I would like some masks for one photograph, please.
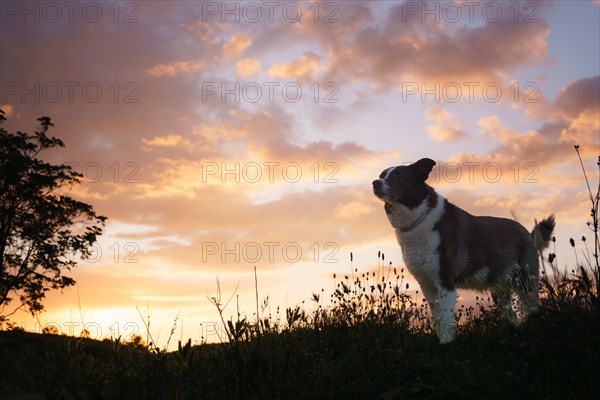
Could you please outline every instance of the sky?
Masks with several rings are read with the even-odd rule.
[[[554,212],[557,218],[556,251],[560,268],[573,268],[575,255],[567,241],[575,237],[579,260],[587,254],[580,236],[592,237],[588,229],[590,201],[574,146],[578,144],[590,180],[597,183],[600,139],[600,1],[447,2],[385,1],[179,1],[67,2],[3,1],[0,5],[0,106],[7,114],[6,130],[33,132],[39,116],[50,116],[55,126],[49,133],[63,140],[67,147],[42,154],[46,162],[67,163],[84,176],[84,183],[67,189],[69,195],[88,203],[109,220],[91,258],[72,271],[77,286],[47,295],[46,311],[34,318],[21,311],[11,318],[30,332],[52,324],[62,333],[78,335],[84,326],[93,337],[146,336],[148,316],[153,339],[164,347],[173,326],[175,339],[216,341],[223,332],[212,299],[220,292],[226,318],[242,313],[252,320],[256,318],[255,282],[264,317],[298,304],[312,311],[312,293],[321,293],[326,306],[335,287],[332,275],[371,270],[384,263],[403,268],[401,253],[380,201],[372,195],[371,183],[383,169],[429,157],[438,162],[428,182],[450,201],[474,214],[515,218],[530,230],[535,222]],[[418,287],[406,273],[413,294]]]

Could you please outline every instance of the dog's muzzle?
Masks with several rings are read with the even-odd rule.
[[[372,182],[373,190],[374,194],[378,197],[382,197],[387,195],[385,192],[384,187],[385,187],[384,183],[382,179],[377,179]]]

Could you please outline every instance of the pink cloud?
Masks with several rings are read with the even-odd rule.
[[[561,89],[554,101],[554,105],[557,112],[562,114],[566,118],[575,118],[587,111],[597,112],[600,105],[600,76],[595,76],[576,80],[571,82]]]
[[[326,72],[328,79],[340,82],[368,80],[375,88],[387,89],[408,80],[443,81],[502,81],[519,67],[545,63],[547,49],[546,36],[550,32],[543,13],[545,6],[537,2],[538,10],[535,23],[515,23],[513,14],[508,8],[510,3],[495,3],[502,11],[502,17],[496,21],[487,20],[471,22],[465,17],[455,24],[444,21],[436,24],[431,17],[423,23],[420,14],[408,16],[406,6],[402,3],[390,7],[384,23],[374,26],[371,11],[363,6],[354,5],[342,6],[344,18],[348,18],[354,29],[348,29],[344,23],[321,26],[306,24],[303,29],[316,35],[328,52],[329,64]],[[417,3],[422,7],[426,3]]]

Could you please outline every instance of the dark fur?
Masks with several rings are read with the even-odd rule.
[[[537,274],[538,268],[537,251],[533,245],[532,234],[516,221],[504,218],[485,216],[474,216],[447,201],[442,219],[433,228],[439,232],[442,239],[439,249],[442,285],[448,289],[460,287],[464,280],[486,266],[491,270],[486,283],[490,286],[499,280],[515,262],[522,266],[528,265],[531,273]]]

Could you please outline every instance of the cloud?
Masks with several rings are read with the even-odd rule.
[[[226,57],[230,59],[234,59],[239,57],[243,52],[246,48],[252,44],[252,40],[245,32],[240,32],[233,35],[228,42],[223,45],[223,50]]]
[[[554,100],[554,104],[556,111],[562,114],[563,118],[569,118],[573,119],[586,112],[598,112],[600,104],[600,76],[594,76],[573,81],[562,88]]]
[[[547,106],[549,110],[548,119],[541,129],[553,137],[557,137],[559,143],[571,146],[577,144],[581,146],[581,152],[587,157],[593,157],[597,155],[597,149],[600,139],[600,75],[573,81],[561,89],[554,100]]]
[[[311,51],[309,51],[302,54],[299,59],[294,60],[288,63],[274,64],[269,68],[269,76],[282,79],[293,79],[304,82],[309,81],[315,81],[320,71],[323,69],[321,57]]]
[[[144,72],[154,76],[171,76],[171,77],[182,74],[187,74],[195,72],[201,70],[205,65],[204,61],[200,60],[196,61],[177,61],[172,63],[166,64],[159,64],[145,70]]]
[[[469,136],[466,132],[461,129],[459,124],[455,117],[455,115],[441,108],[431,108],[426,111],[426,117],[436,123],[427,127],[427,130],[432,138],[439,141],[457,141],[465,138]]]
[[[346,203],[338,204],[334,210],[334,215],[346,219],[350,219],[372,213],[376,208],[374,204],[367,202],[354,200]]]
[[[254,58],[246,58],[239,60],[236,64],[236,72],[239,77],[245,78],[256,73],[261,67],[261,63],[258,59]]]
[[[469,21],[467,9],[462,12],[463,19],[455,23],[435,22],[431,16],[423,22],[421,14],[408,15],[405,3],[393,3],[386,12],[387,17],[375,26],[371,10],[351,5],[340,5],[345,17],[347,10],[354,29],[347,29],[346,24],[332,24],[326,27],[306,23],[300,30],[304,33],[311,31],[326,49],[330,61],[325,70],[327,79],[338,83],[364,81],[381,90],[386,90],[407,81],[446,82],[483,82],[487,81],[502,82],[519,67],[546,63],[547,44],[545,39],[550,31],[543,12],[547,7],[542,3],[536,3],[540,11],[536,15],[536,23],[515,23],[509,4],[500,2],[494,4],[501,9],[501,18],[493,21],[479,17],[476,21]],[[420,8],[427,3],[418,3]]]
[[[532,164],[531,171],[542,169],[547,170],[552,168],[556,162],[562,162],[570,146],[554,141],[535,130],[519,131],[511,128],[502,123],[501,119],[495,115],[478,118],[479,135],[490,138],[496,142],[496,147],[487,153],[481,154],[474,152],[462,152],[449,158],[449,161],[463,167],[473,165],[472,169],[475,176],[479,177],[479,183],[494,183],[499,181],[500,177],[496,178],[498,172],[505,183],[509,183],[521,170]],[[539,174],[534,178],[539,179]]]
[[[177,265],[180,271],[198,271],[239,270],[247,267],[234,261],[231,256],[224,262],[218,253],[203,262],[202,250],[207,248],[205,243],[223,243],[229,248],[234,248],[236,244],[279,242],[279,250],[285,243],[297,243],[302,247],[306,259],[310,258],[309,247],[316,242],[322,244],[334,241],[339,247],[358,245],[390,234],[380,202],[372,194],[370,184],[346,185],[338,183],[313,182],[309,190],[297,190],[299,183],[276,181],[272,183],[250,184],[238,181],[230,174],[223,186],[206,185],[201,182],[201,172],[197,167],[195,180],[186,184],[177,175],[163,174],[164,179],[153,184],[165,191],[170,178],[176,178],[173,187],[179,187],[180,192],[170,196],[134,198],[131,192],[123,192],[109,199],[97,200],[98,206],[111,205],[111,219],[130,225],[152,226],[156,228],[129,234],[117,226],[109,226],[107,235],[101,243],[107,264],[111,262],[113,254],[109,249],[115,241],[121,243],[134,242],[137,246],[136,259],[147,268],[158,268],[162,265]],[[284,194],[264,204],[252,204],[251,197],[252,186],[260,186],[263,190],[280,189]],[[274,261],[264,258],[260,262],[265,268],[280,269],[287,265],[279,253]],[[123,264],[124,270],[115,265],[112,273],[129,275],[141,273],[127,270]],[[364,227],[372,225],[373,218],[378,218],[382,223],[364,233]],[[193,168],[189,168],[187,177],[193,177]],[[144,187],[138,187],[137,191],[146,191]],[[340,237],[341,230],[348,233]]]
[[[0,105],[0,109],[4,111],[7,117],[11,116],[13,112],[13,106],[6,104],[2,105]]]
[[[598,148],[600,140],[600,114],[596,111],[586,110],[573,119],[569,122],[569,126],[561,131],[560,142],[563,143],[583,146],[582,153],[588,157],[592,157],[598,154]]]
[[[451,158],[451,161],[461,163],[472,161],[482,164],[496,162],[508,167],[517,163],[522,164],[533,163],[549,172],[565,165],[564,155],[572,151],[574,145],[579,144],[581,153],[589,159],[596,159],[600,136],[600,76],[590,78],[585,78],[569,83],[562,88],[554,100],[545,104],[547,118],[538,129],[522,131],[506,126],[497,115],[482,116],[476,121],[479,128],[478,135],[495,141],[497,146],[485,154],[478,154],[474,152],[462,153]]]
[[[376,157],[375,153],[362,146],[351,141],[339,143],[335,143],[321,139],[311,140],[303,143],[296,130],[297,124],[293,115],[283,111],[280,107],[273,105],[254,112],[238,109],[233,109],[220,119],[202,124],[195,128],[195,136],[206,143],[211,143],[215,149],[228,149],[220,153],[228,158],[243,159],[249,155],[259,160],[287,162],[292,160],[300,162],[316,160],[338,162],[349,162],[353,160],[370,160]]]
[[[186,146],[190,144],[190,142],[180,135],[176,134],[170,134],[163,136],[157,136],[151,139],[142,138],[142,143],[148,146],[167,147],[176,147],[182,145],[186,145]]]
[[[201,18],[185,21],[180,24],[180,29],[185,35],[194,39],[201,43],[205,43],[213,45],[220,45],[220,41],[219,37],[215,33],[219,26],[214,24],[208,23]]]
[[[583,215],[588,211],[588,204],[589,200],[581,190],[577,190],[575,186],[564,189],[557,184],[544,181],[544,184],[538,184],[528,190],[516,188],[510,191],[503,192],[497,185],[485,190],[473,190],[473,188],[463,188],[448,186],[437,190],[452,203],[466,210],[474,215],[489,215],[513,219],[513,216],[530,231],[533,227],[535,219],[540,220],[551,213],[555,213],[560,227],[575,223],[580,223]]]

